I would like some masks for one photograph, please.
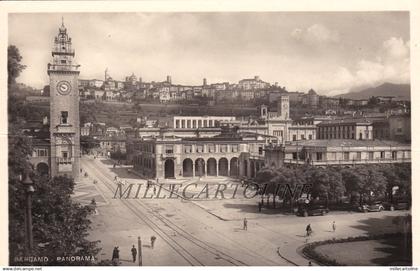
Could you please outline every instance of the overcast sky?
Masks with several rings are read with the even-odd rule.
[[[199,85],[205,77],[208,83],[225,82],[237,83],[241,79],[259,75],[262,80],[272,83],[277,82],[291,91],[306,91],[311,88],[322,94],[338,94],[358,86],[374,86],[384,82],[409,83],[409,16],[408,12],[322,13],[294,13],[290,12],[254,13],[67,13],[9,14],[9,44],[17,45],[23,57],[23,63],[28,66],[17,80],[34,87],[40,88],[49,83],[46,69],[51,57],[52,44],[61,22],[62,15],[76,51],[76,60],[81,66],[80,79],[103,79],[106,67],[113,79],[122,80],[132,73],[146,81],[162,81],[171,74],[173,83]]]

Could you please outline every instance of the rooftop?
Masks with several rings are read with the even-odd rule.
[[[371,122],[364,118],[360,118],[356,119],[356,118],[354,119],[339,119],[322,121],[322,122],[317,125],[321,126],[326,125],[326,126],[330,125],[343,124],[371,124]]]

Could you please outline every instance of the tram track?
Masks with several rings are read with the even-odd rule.
[[[173,249],[192,266],[203,266],[207,265],[200,259],[189,251],[199,252],[198,254],[209,256],[213,259],[223,260],[227,263],[234,266],[245,265],[245,263],[232,257],[231,256],[199,239],[189,233],[170,220],[160,214],[155,212],[149,207],[138,200],[132,202],[129,200],[122,200],[122,204],[128,208],[131,212],[153,230]],[[93,161],[86,160],[85,166],[96,175],[104,178],[101,183],[111,192],[115,192],[115,188],[112,181],[112,176],[105,172],[103,172],[95,166]],[[176,235],[174,236],[167,232],[163,227],[158,224],[160,221],[163,225],[171,230]],[[193,249],[185,249],[186,244],[187,245],[196,247]],[[149,217],[149,215],[155,218],[158,222],[155,221]]]

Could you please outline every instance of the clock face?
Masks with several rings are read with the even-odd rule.
[[[69,94],[71,90],[71,86],[69,82],[67,81],[60,81],[57,85],[57,90],[60,94],[65,95]]]

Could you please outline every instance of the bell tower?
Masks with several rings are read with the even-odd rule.
[[[50,137],[51,153],[50,157],[51,173],[51,177],[67,175],[77,181],[79,176],[80,148],[79,101],[78,78],[80,65],[76,65],[73,61],[75,54],[72,48],[72,42],[67,33],[67,30],[63,22],[54,41],[52,52],[52,63],[48,63],[48,73],[50,80]]]

